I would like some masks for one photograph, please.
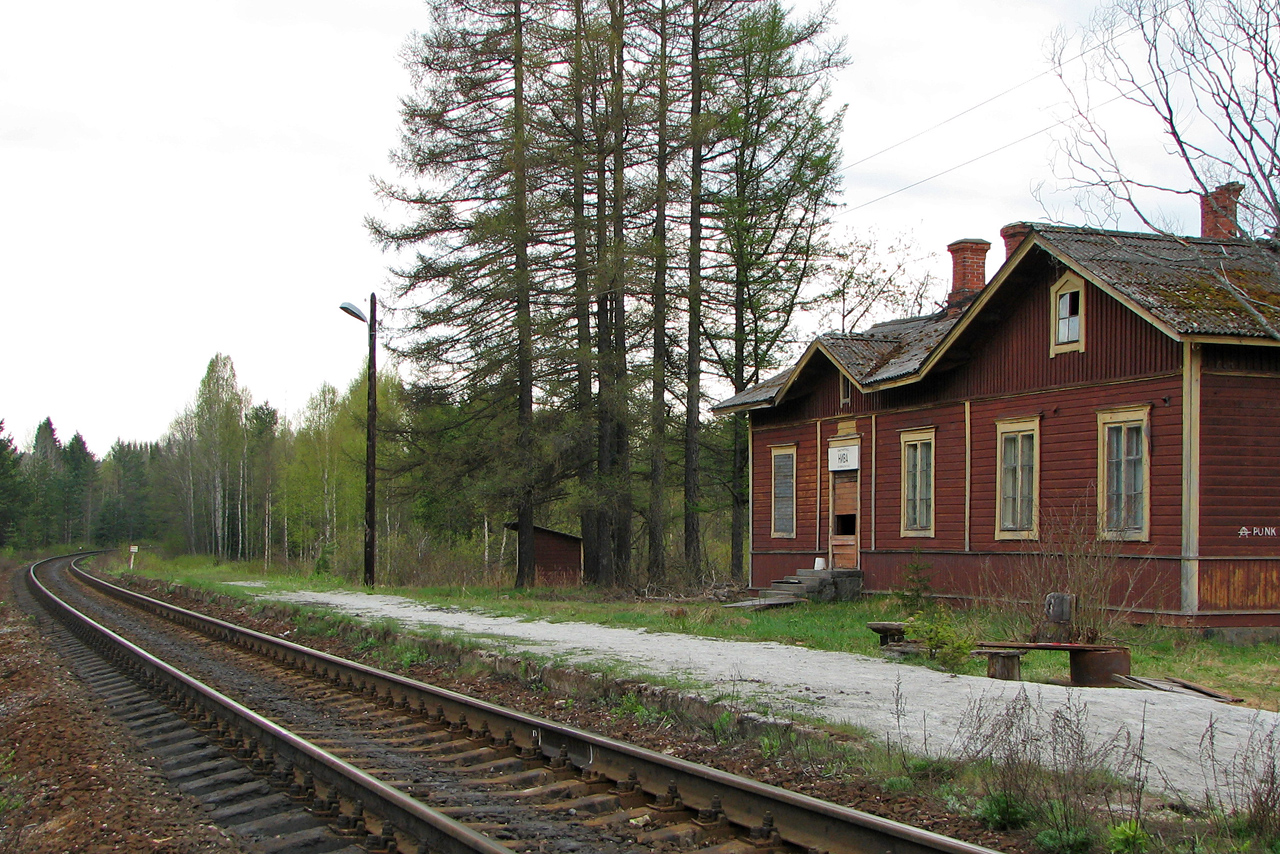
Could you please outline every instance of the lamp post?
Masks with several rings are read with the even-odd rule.
[[[364,586],[373,588],[375,578],[376,530],[375,494],[376,476],[375,464],[376,460],[375,427],[376,421],[376,341],[377,309],[376,294],[371,294],[368,317],[358,306],[351,303],[343,303],[340,307],[344,312],[367,324],[369,345],[368,372],[366,470],[364,560]]]

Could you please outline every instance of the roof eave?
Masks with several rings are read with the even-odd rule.
[[[1220,344],[1270,347],[1280,347],[1280,340],[1267,336],[1251,336],[1216,334],[1190,333],[1182,335],[1182,340],[1197,344]]]
[[[709,410],[716,415],[722,415],[733,414],[771,408],[777,403],[776,394],[773,399],[768,400],[725,407],[719,406],[714,406]]]

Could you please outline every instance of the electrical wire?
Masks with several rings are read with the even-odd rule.
[[[844,172],[854,168],[945,126],[1034,82],[1052,73],[1054,69],[1050,68],[979,102],[953,115],[843,167],[839,172]],[[1075,56],[1058,64],[1058,67],[1076,62],[1095,50],[1112,43],[1142,27],[1154,19],[1155,15],[1135,23],[1132,27],[1082,51]],[[1191,0],[1181,0],[1180,5]],[[1161,15],[1171,10],[1162,10]]]

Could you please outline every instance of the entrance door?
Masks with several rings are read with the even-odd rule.
[[[859,552],[859,469],[831,471],[831,524],[830,535],[831,569],[857,569]]]

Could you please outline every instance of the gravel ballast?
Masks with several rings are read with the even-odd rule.
[[[836,724],[852,725],[934,756],[954,755],[963,750],[977,718],[993,714],[1024,690],[1039,720],[1047,722],[1054,711],[1087,712],[1087,724],[1100,747],[1120,731],[1142,740],[1152,789],[1197,803],[1213,785],[1202,760],[1202,742],[1212,723],[1217,758],[1228,761],[1245,750],[1251,736],[1276,730],[1280,715],[1181,695],[1115,688],[1074,688],[955,675],[863,655],[812,650],[792,645],[711,639],[680,634],[606,627],[588,623],[532,621],[427,605],[400,597],[350,592],[256,594],[276,601],[326,608],[366,620],[394,618],[406,628],[433,627],[503,651],[536,654],[585,668],[619,668],[631,675],[680,679],[705,698],[728,696],[749,707],[762,707],[778,717],[797,715]]]

